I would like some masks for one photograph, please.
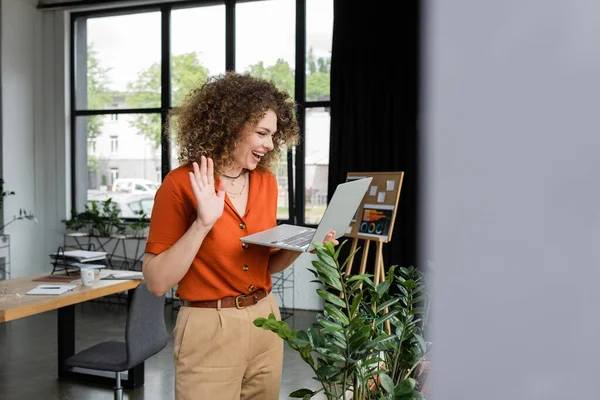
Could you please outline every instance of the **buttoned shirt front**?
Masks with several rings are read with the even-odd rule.
[[[215,300],[225,297],[249,293],[259,289],[269,290],[272,284],[268,266],[271,251],[269,247],[242,243],[239,239],[244,236],[276,226],[276,218],[278,189],[276,179],[272,172],[259,168],[249,172],[249,191],[247,205],[244,215],[240,215],[227,196],[222,216],[217,221],[205,238],[188,271],[179,283],[177,289],[177,295],[180,299],[190,301]],[[189,228],[196,218],[196,201],[191,188],[188,172],[192,171],[192,166],[185,165],[171,171],[166,177],[156,194],[151,217],[149,235],[145,251],[154,254],[159,254],[174,245]],[[215,176],[215,188],[220,181]]]

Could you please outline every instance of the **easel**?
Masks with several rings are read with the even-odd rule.
[[[385,274],[383,259],[383,247],[384,241],[377,239],[364,239],[364,243],[360,266],[359,270],[359,274],[365,274],[368,254],[371,242],[375,242],[376,250],[374,273],[374,281],[375,285],[383,281]],[[346,267],[346,276],[350,275],[354,257],[354,253],[357,249],[359,237],[352,238],[353,239],[350,251],[351,256]]]
[[[350,226],[349,232],[345,236],[353,238],[350,252],[351,256],[346,267],[346,276],[350,276],[352,269],[354,254],[358,246],[358,240],[362,239],[364,243],[359,271],[360,274],[365,274],[367,261],[371,242],[374,242],[375,249],[374,284],[378,284],[385,280],[386,274],[383,259],[383,244],[391,241],[394,223],[404,175],[403,171],[397,172],[382,172],[348,173],[347,181],[368,177],[373,177],[371,186],[365,195]],[[389,320],[385,323],[387,332],[391,332]]]

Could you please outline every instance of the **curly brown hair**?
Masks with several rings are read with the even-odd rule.
[[[176,141],[179,147],[178,160],[183,164],[199,161],[201,155],[212,158],[215,163],[215,169],[220,172],[232,164],[235,144],[242,132],[257,125],[269,109],[277,115],[277,131],[273,136],[273,150],[268,152],[260,161],[259,166],[269,169],[273,168],[279,159],[281,151],[286,145],[287,149],[297,143],[299,130],[294,111],[295,104],[288,93],[277,88],[272,82],[243,73],[229,72],[211,77],[204,84],[190,92],[186,97],[181,107],[173,110],[172,115],[177,116],[173,121],[176,125]]]

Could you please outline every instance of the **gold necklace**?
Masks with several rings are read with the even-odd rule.
[[[245,168],[242,168],[242,169],[238,175],[236,176],[230,176],[225,174],[221,174],[222,176],[231,180],[231,185],[234,186],[235,186],[237,179],[246,171]]]
[[[230,198],[234,199],[239,195],[241,195],[244,191],[246,187],[246,180],[244,176],[244,184],[241,189],[238,193],[233,193],[226,189],[226,191],[228,194]],[[232,187],[234,184],[235,183],[232,183]]]

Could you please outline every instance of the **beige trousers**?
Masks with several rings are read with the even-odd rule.
[[[278,400],[280,387],[283,359],[283,341],[274,333],[255,326],[252,322],[259,317],[267,317],[271,312],[280,320],[279,308],[272,292],[257,304],[240,310],[235,308],[210,309],[181,306],[174,331],[174,358],[176,370],[175,383],[175,400]]]

